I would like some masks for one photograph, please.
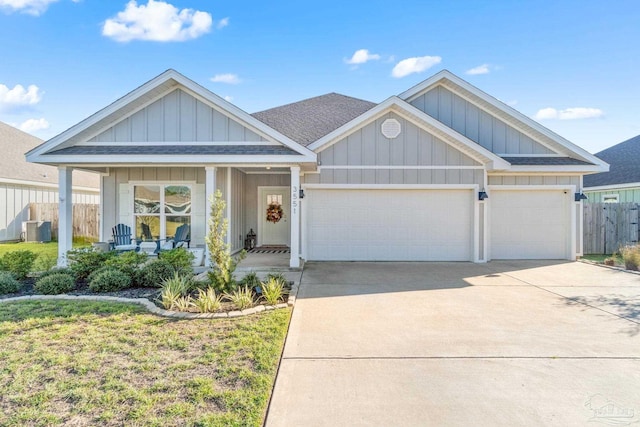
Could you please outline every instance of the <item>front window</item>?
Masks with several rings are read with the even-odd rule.
[[[191,224],[192,200],[192,191],[190,186],[178,185],[134,185],[134,209],[136,236],[144,240],[150,240],[172,238],[175,234],[176,229],[183,224]]]
[[[606,203],[618,203],[619,201],[619,195],[617,194],[607,194],[603,195],[603,202]]]

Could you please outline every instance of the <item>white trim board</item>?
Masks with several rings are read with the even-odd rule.
[[[633,182],[635,183],[615,184],[607,185],[603,186],[587,187],[583,187],[583,191],[586,192],[606,191],[613,190],[621,190],[640,189],[640,182]]]
[[[372,190],[477,190],[480,188],[477,184],[301,184],[302,189],[342,189],[357,190],[361,189]]]
[[[93,147],[108,146],[183,146],[181,145],[190,146],[265,146],[280,146],[283,144],[271,141],[157,141],[153,142],[147,141],[102,141],[98,142],[94,141],[85,141],[73,145],[76,146],[89,146]]]
[[[415,166],[411,165],[401,166],[393,165],[395,166],[373,165],[329,165],[317,167],[320,170],[326,169],[333,170],[347,170],[351,169],[358,170],[484,170],[485,166],[452,166],[442,165],[420,166]]]
[[[0,183],[3,183],[15,185],[20,185],[32,187],[42,187],[56,189],[56,191],[59,187],[57,183],[49,183],[34,181],[5,178],[0,177]],[[72,190],[75,191],[91,192],[92,193],[99,194],[101,189],[90,187],[76,186],[72,186]]]

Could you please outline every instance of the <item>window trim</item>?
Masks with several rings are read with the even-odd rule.
[[[159,214],[152,214],[149,216],[158,216],[160,219],[160,234],[159,239],[163,240],[167,238],[166,233],[166,218],[164,198],[165,198],[165,188],[169,186],[182,186],[189,187],[191,195],[191,203],[192,205],[190,214],[178,215],[173,215],[169,214],[169,216],[188,216],[190,221],[190,227],[193,227],[194,215],[194,193],[197,182],[195,181],[129,181],[130,191],[129,201],[131,216],[131,226],[133,233],[137,233],[136,218],[142,214],[135,214],[135,186],[160,186],[160,204],[161,206]]]

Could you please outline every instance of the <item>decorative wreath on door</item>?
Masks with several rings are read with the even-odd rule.
[[[267,209],[266,216],[266,220],[269,222],[276,223],[280,221],[284,215],[284,213],[281,205],[276,203],[270,203]]]

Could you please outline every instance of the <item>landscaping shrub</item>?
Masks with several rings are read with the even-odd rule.
[[[133,282],[137,275],[141,265],[148,261],[148,255],[145,253],[138,253],[134,251],[130,251],[121,253],[111,257],[105,261],[105,265],[108,266],[114,267],[127,274]]]
[[[72,275],[62,272],[50,274],[37,280],[33,288],[39,293],[48,295],[63,294],[72,291],[75,287],[75,281]]]
[[[640,266],[640,246],[635,246],[630,245],[622,247],[619,251],[623,259],[626,269],[631,270],[638,271],[638,267]]]
[[[160,252],[158,256],[160,259],[169,262],[173,266],[176,271],[187,270],[191,271],[192,263],[195,257],[194,254],[188,251],[184,248],[176,248],[174,249]]]
[[[42,278],[55,274],[66,274],[75,279],[75,275],[73,271],[69,268],[65,268],[55,268],[39,273],[39,274],[38,278]]]
[[[149,287],[162,287],[162,283],[166,280],[172,278],[176,272],[176,271],[171,263],[163,259],[157,259],[143,266],[139,271],[136,278],[136,283],[138,286]]]
[[[125,289],[131,286],[131,277],[126,273],[114,267],[106,268],[92,276],[89,285],[90,290],[94,292],[113,292]]]
[[[260,281],[256,273],[254,272],[250,272],[242,279],[240,283],[244,286],[251,288],[249,289],[254,289],[259,286],[260,286]]]
[[[20,280],[24,279],[31,270],[32,267],[37,256],[34,252],[27,250],[21,250],[6,253],[3,257],[2,260],[3,269],[13,273],[16,279]]]
[[[116,256],[115,252],[102,252],[92,248],[87,248],[83,249],[72,250],[67,253],[67,258],[69,261],[70,267],[74,272],[78,280],[82,280],[87,278],[89,274],[105,265],[106,261],[111,258]]]
[[[270,277],[266,282],[261,283],[262,296],[266,303],[270,305],[276,305],[282,300],[284,292],[284,281],[274,277]]]
[[[196,307],[200,313],[212,313],[220,310],[222,303],[222,295],[217,295],[214,289],[209,287],[205,290],[201,289],[198,290],[198,297],[193,301],[192,305]]]
[[[46,254],[40,254],[35,261],[33,265],[32,271],[37,272],[43,272],[51,270],[57,265],[57,257],[52,255]]]
[[[20,282],[16,280],[12,273],[5,271],[0,271],[0,294],[7,294],[19,292],[18,291],[20,287]]]
[[[208,274],[209,278],[214,289],[219,292],[223,292],[227,293],[235,291],[237,287],[237,283],[234,277],[234,273],[238,264],[246,255],[246,251],[242,250],[238,256],[234,259],[231,255],[230,246],[225,240],[228,229],[228,219],[224,218],[226,203],[223,198],[220,190],[216,190],[214,196],[209,200],[211,209],[211,213],[208,222],[209,229],[205,239],[211,258],[211,270]]]
[[[267,276],[267,280],[274,279],[282,283],[283,287],[285,284],[286,286],[287,280],[284,274],[280,272],[276,272],[278,273],[269,273]]]
[[[241,310],[252,307],[254,303],[252,290],[245,286],[246,287],[241,287],[230,293],[225,294],[225,297],[234,304],[237,309]]]

